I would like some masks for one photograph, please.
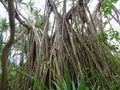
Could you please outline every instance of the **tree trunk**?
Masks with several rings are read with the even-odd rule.
[[[2,77],[1,86],[1,90],[5,90],[7,87],[6,82],[7,84],[7,65],[8,59],[10,48],[11,48],[14,41],[15,29],[15,19],[14,21],[15,17],[14,3],[14,0],[8,0],[8,4],[9,10],[8,9],[9,13],[9,17],[10,29],[10,39],[9,40],[5,45],[2,51]]]

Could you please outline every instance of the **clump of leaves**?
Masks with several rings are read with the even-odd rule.
[[[120,32],[117,32],[119,31],[112,29],[114,28],[109,28],[111,29],[107,30],[108,33],[111,41],[112,40],[114,39],[118,41],[119,39],[120,41]]]
[[[105,16],[106,15],[107,15],[111,13],[114,8],[114,4],[115,4],[119,1],[117,0],[104,0],[103,7],[102,5],[102,10]]]
[[[103,42],[107,42],[106,41],[108,38],[108,34],[103,32],[99,34],[99,40]]]
[[[0,31],[6,30],[8,27],[7,19],[6,18],[2,18],[0,21]]]
[[[29,88],[29,90],[31,90],[31,88],[34,88],[35,90],[39,90],[39,85],[41,88],[41,90],[45,90],[43,89],[48,90],[49,90],[44,83],[43,83],[38,79],[36,77],[32,76],[29,74],[16,68],[13,68],[13,72],[15,72],[23,76],[25,76],[31,79],[34,83],[33,87]]]
[[[98,37],[99,37],[99,40],[109,47],[111,50],[117,50],[118,48],[118,47],[115,43],[111,43],[111,41],[115,41],[116,42],[120,40],[120,32],[119,31],[112,28],[109,28],[109,30],[107,30],[104,32],[100,33]]]
[[[0,18],[0,55],[1,57],[1,53],[3,44],[3,34],[2,36],[3,31],[7,30],[8,29],[8,25],[7,20],[6,18],[2,18],[1,20]]]
[[[80,81],[80,79],[77,80],[77,86],[76,84],[71,78],[70,73],[67,67],[66,69],[66,73],[65,78],[66,79],[60,80],[57,78],[56,82],[53,82],[56,87],[57,90],[90,90],[90,89],[86,84],[85,78],[83,76]]]

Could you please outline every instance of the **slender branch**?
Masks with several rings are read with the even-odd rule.
[[[23,30],[16,38],[16,40],[15,38],[13,44],[17,43],[20,39],[20,38],[24,37],[23,36],[27,31],[28,30]]]
[[[16,9],[15,12],[15,17],[19,22],[21,24],[29,30],[33,27],[32,26],[21,19],[19,15],[20,13],[21,12],[18,13]],[[0,1],[3,5],[8,12],[8,7],[5,1],[4,0],[0,0]],[[9,1],[10,0],[8,0],[8,1]]]
[[[2,3],[6,10],[8,10],[8,7],[5,1],[6,0],[0,0],[1,4]]]

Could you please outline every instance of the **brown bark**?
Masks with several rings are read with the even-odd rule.
[[[8,8],[9,16],[10,30],[10,39],[9,40],[5,45],[2,51],[2,75],[1,88],[0,90],[6,90],[6,86],[8,85],[6,85],[7,79],[7,63],[10,49],[12,46],[14,40],[15,32],[15,19],[14,21],[15,17],[14,3],[13,1],[15,0],[8,0],[8,6],[9,10]]]

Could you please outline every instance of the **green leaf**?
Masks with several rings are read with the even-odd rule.
[[[86,90],[85,80],[83,76],[82,79],[82,80],[77,89],[78,90]]]
[[[72,80],[72,90],[76,90],[75,85],[75,84]]]
[[[71,79],[70,74],[68,68],[68,67],[67,65],[66,71],[66,75],[67,81],[66,79],[68,90],[71,90]]]
[[[109,48],[112,50],[117,50],[119,48],[117,46],[113,45],[109,45]]]
[[[98,37],[100,41],[104,41],[103,42],[108,39],[108,34],[106,33],[100,33]]]

